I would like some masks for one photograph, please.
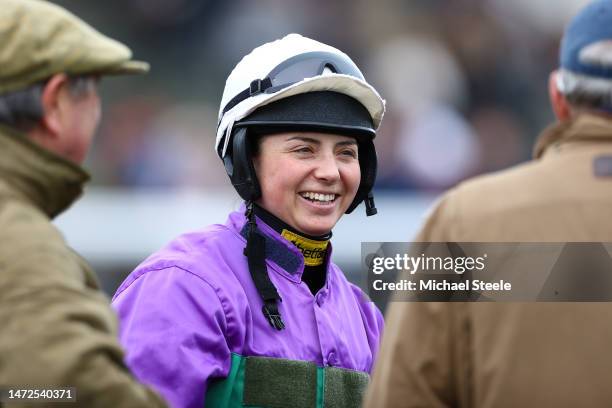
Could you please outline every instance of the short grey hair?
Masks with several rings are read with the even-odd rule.
[[[592,76],[575,72],[567,69],[561,68],[557,76],[556,81],[557,89],[565,96],[567,101],[573,106],[578,108],[602,110],[612,110],[612,79],[598,76]],[[612,40],[608,39],[604,39],[584,46],[580,51],[578,56],[580,64],[585,67],[591,67],[600,69],[604,69],[612,67]]]
[[[6,93],[0,95],[0,124],[2,124],[23,131],[28,131],[35,127],[41,120],[44,113],[41,99],[44,88],[47,82],[43,81],[30,86],[24,89]],[[76,98],[80,98],[88,94],[95,87],[95,79],[90,76],[77,76],[73,77],[69,77],[69,91],[72,96]]]
[[[565,97],[570,104],[577,107],[591,109],[599,109],[612,110],[612,80],[597,78],[575,73],[565,69],[560,69],[556,78],[556,84],[557,88]]]

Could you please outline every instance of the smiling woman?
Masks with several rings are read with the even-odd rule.
[[[246,203],[240,211],[231,213],[226,223],[181,236],[141,264],[120,287],[112,300],[121,320],[121,339],[127,350],[127,363],[141,380],[153,386],[176,407],[288,406],[293,407],[358,407],[375,360],[383,324],[380,312],[331,260],[331,231],[343,214],[351,212],[364,201],[367,215],[376,214],[372,192],[376,171],[376,156],[373,140],[384,110],[384,102],[348,56],[333,47],[293,34],[277,41],[260,46],[244,58],[229,75],[221,104],[216,149],[235,188]]]
[[[260,142],[259,152],[254,158],[254,164],[263,195],[258,201],[261,206],[300,232],[312,235],[328,234],[353,201],[358,189],[360,178],[357,141],[351,137],[329,134],[306,132],[302,133],[284,133],[264,136]]]

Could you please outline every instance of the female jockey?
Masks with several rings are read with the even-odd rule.
[[[376,157],[373,140],[384,111],[384,102],[348,56],[337,49],[293,33],[281,39],[261,46],[243,58],[228,77],[221,103],[216,148],[235,189],[245,201],[241,210],[230,214],[226,223],[183,235],[144,261],[120,286],[112,301],[121,319],[121,340],[127,351],[127,363],[142,381],[154,387],[175,407],[234,407],[246,405],[261,407],[358,407],[374,363],[383,325],[382,315],[357,286],[350,283],[331,259],[331,231],[339,219],[365,201],[367,215],[376,214],[371,190],[376,176]]]

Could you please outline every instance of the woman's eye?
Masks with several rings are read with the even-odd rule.
[[[357,156],[357,152],[354,150],[348,149],[340,152],[341,155],[349,157],[356,158]]]
[[[299,147],[294,150],[294,152],[301,153],[311,153],[312,151],[313,150],[309,147]]]

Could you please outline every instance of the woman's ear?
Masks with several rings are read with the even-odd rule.
[[[566,98],[559,90],[557,84],[557,77],[559,74],[557,70],[554,70],[549,76],[549,81],[548,85],[549,91],[549,96],[552,108],[555,115],[559,121],[565,121],[570,119],[571,115],[571,110]]]
[[[42,106],[43,110],[42,125],[47,132],[53,137],[61,136],[65,119],[63,110],[65,94],[67,90],[68,78],[66,74],[55,74],[47,82],[43,90],[41,97]]]
[[[254,156],[256,157],[252,157],[253,166],[255,170],[256,174],[259,173],[260,162],[259,157],[260,156]]]
[[[259,135],[252,135],[252,138],[249,143],[250,143],[249,147],[250,151],[249,153],[251,157],[256,174],[259,173],[261,153],[261,145],[263,141],[263,136]]]

